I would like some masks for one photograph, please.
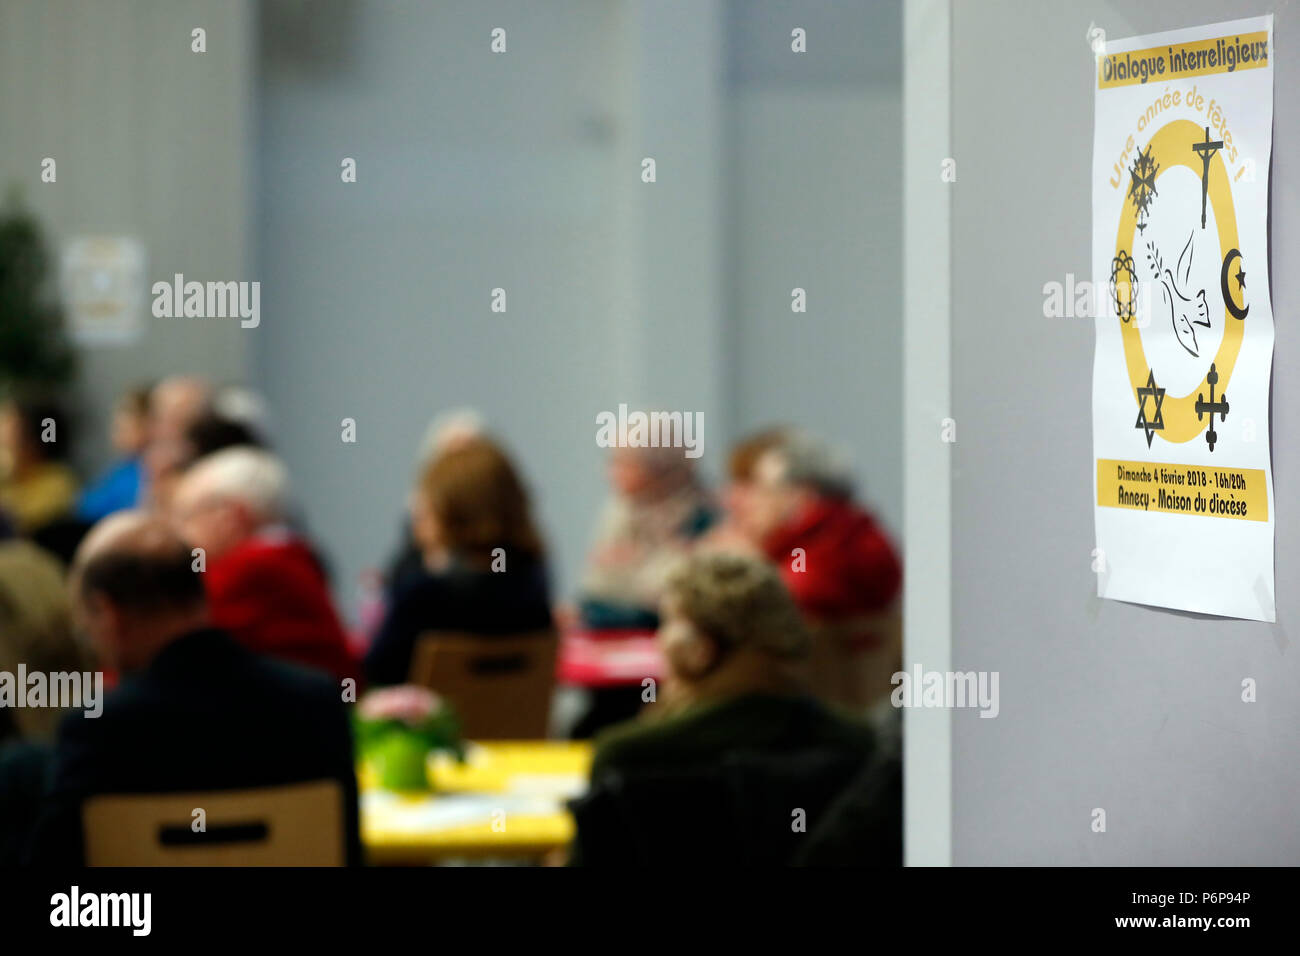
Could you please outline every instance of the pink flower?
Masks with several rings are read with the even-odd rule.
[[[360,717],[367,720],[393,719],[402,721],[415,727],[442,707],[442,700],[437,694],[425,688],[412,685],[401,685],[368,692],[358,704]]]

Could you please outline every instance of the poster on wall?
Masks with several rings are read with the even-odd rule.
[[[61,276],[63,300],[67,309],[70,335],[80,345],[123,345],[138,341],[144,329],[146,277],[144,247],[137,239],[124,236],[84,236],[71,239],[63,250]]]
[[[1273,102],[1271,15],[1108,42],[1098,48],[1094,129],[1092,269],[1099,301],[1093,381],[1093,418],[1096,545],[1093,564],[1100,597],[1193,612],[1275,622],[1274,551],[1275,504],[1271,468],[1269,410],[1274,335],[1269,286],[1268,208]]]

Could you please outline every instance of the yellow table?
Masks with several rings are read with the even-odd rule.
[[[560,741],[521,741],[469,744],[464,765],[441,754],[431,757],[429,769],[435,790],[432,794],[409,795],[392,793],[376,787],[373,775],[363,766],[357,771],[361,792],[361,831],[368,861],[374,864],[428,864],[452,858],[519,857],[537,859],[572,842],[575,825],[563,802],[585,791],[592,751],[588,743]]]

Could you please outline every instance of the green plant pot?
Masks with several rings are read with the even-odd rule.
[[[427,759],[429,751],[427,743],[416,735],[404,733],[387,733],[373,743],[367,756],[376,772],[380,786],[387,790],[407,792],[427,792],[432,789],[427,771]]]

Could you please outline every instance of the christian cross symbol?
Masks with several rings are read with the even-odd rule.
[[[1205,437],[1212,453],[1218,437],[1213,425],[1213,417],[1216,413],[1220,414],[1221,421],[1226,420],[1226,416],[1229,411],[1229,407],[1226,397],[1226,391],[1215,401],[1215,386],[1220,380],[1213,362],[1206,379],[1210,387],[1210,398],[1208,402],[1204,401],[1202,393],[1198,393],[1198,398],[1195,405],[1198,421],[1202,419],[1204,413],[1209,413],[1209,428]]]
[[[1205,141],[1191,145],[1193,149],[1199,154],[1203,164],[1202,187],[1202,208],[1201,227],[1205,229],[1206,219],[1206,200],[1208,185],[1208,171],[1210,162],[1216,151],[1223,146],[1223,141],[1210,141],[1208,125],[1205,129]]]

